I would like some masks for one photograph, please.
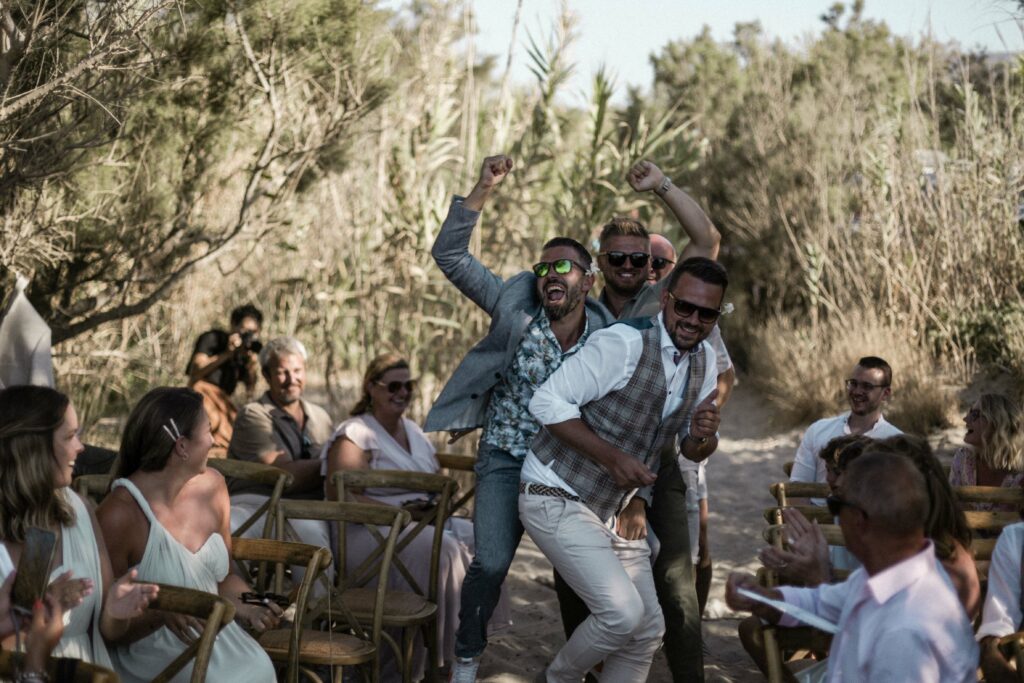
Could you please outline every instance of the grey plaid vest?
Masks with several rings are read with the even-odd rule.
[[[683,400],[678,408],[663,420],[662,415],[667,392],[660,345],[661,324],[656,318],[645,322],[646,326],[640,329],[644,344],[642,353],[633,375],[625,387],[581,407],[581,418],[601,438],[641,461],[657,473],[661,450],[682,427],[690,423],[705,376],[705,353],[703,344],[698,345],[690,354],[688,376]],[[546,465],[553,463],[553,470],[580,495],[582,501],[604,521],[617,514],[633,493],[617,488],[612,477],[603,467],[559,441],[543,428],[535,437],[532,449],[540,461]]]

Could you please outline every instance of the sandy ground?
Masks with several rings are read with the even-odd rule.
[[[771,414],[764,402],[743,383],[723,410],[720,444],[708,467],[710,499],[710,543],[714,566],[714,578],[704,623],[705,673],[708,683],[764,681],[743,650],[735,631],[741,615],[731,612],[724,602],[724,582],[730,571],[757,571],[756,551],[762,546],[763,510],[773,502],[767,486],[784,478],[782,465],[793,458],[802,429],[778,430],[772,426]],[[517,555],[509,577],[514,625],[491,639],[479,675],[489,683],[529,681],[550,661],[564,642],[549,562],[526,535]],[[648,681],[660,683],[672,681],[663,653],[657,653]],[[953,429],[932,439],[939,450],[947,452],[960,431]]]

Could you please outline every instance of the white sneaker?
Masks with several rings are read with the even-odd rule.
[[[451,669],[449,679],[449,683],[475,683],[480,663],[479,658],[468,658],[456,657]]]

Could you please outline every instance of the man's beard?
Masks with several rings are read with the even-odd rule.
[[[636,295],[648,281],[638,273],[637,277],[633,283],[624,287],[620,284],[614,282],[608,277],[605,278],[605,287],[609,289],[616,295],[630,298]]]
[[[564,284],[566,291],[565,295],[562,301],[556,304],[550,304],[544,299],[543,307],[550,321],[556,321],[562,319],[575,309],[584,298],[584,294],[579,286],[570,287],[568,284]]]

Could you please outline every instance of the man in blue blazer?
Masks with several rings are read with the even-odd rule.
[[[457,288],[492,317],[488,335],[470,350],[442,391],[426,419],[426,431],[461,432],[483,427],[475,471],[477,476],[474,521],[476,553],[463,584],[452,681],[473,681],[487,641],[487,627],[523,532],[517,509],[521,464],[539,427],[527,409],[534,392],[567,357],[582,347],[590,333],[615,321],[607,309],[587,295],[594,283],[594,267],[589,252],[576,241],[562,236],[546,243],[534,268],[504,280],[468,253],[471,233],[490,195],[512,170],[513,160],[501,155],[485,158],[477,184],[465,199],[456,196],[432,250],[433,259]]]

